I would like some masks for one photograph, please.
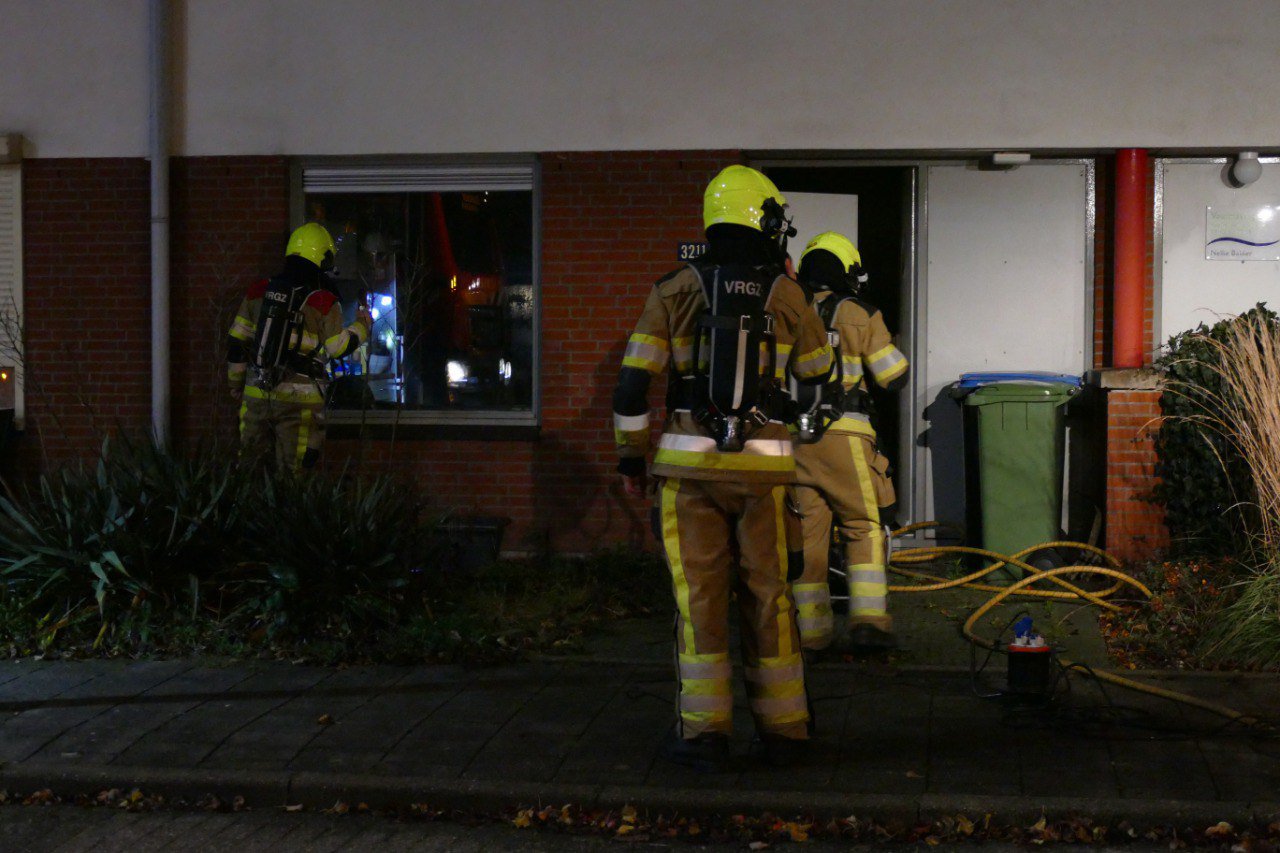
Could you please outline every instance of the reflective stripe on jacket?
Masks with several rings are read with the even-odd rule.
[[[832,319],[832,331],[838,333],[840,341],[839,351],[843,373],[842,386],[847,391],[867,391],[867,375],[880,387],[887,388],[905,376],[909,368],[908,359],[894,344],[880,311],[866,302],[853,298],[845,298],[830,291],[823,291],[815,295],[815,310],[824,300],[832,298],[843,299]],[[829,431],[875,436],[874,430],[866,414],[849,412],[830,426]]]
[[[697,323],[707,304],[699,274],[688,266],[665,277],[649,292],[645,307],[623,354],[623,373],[615,399],[614,425],[616,444],[621,457],[644,457],[651,447],[647,396],[648,378],[668,370],[678,373],[691,371]],[[718,480],[787,483],[795,478],[788,431],[782,422],[771,421],[749,433],[742,452],[722,453],[712,438],[695,421],[689,410],[668,412],[651,471],[656,476]],[[781,274],[773,281],[764,308],[773,316],[777,364],[798,378],[809,380],[824,377],[831,367],[832,353],[820,318],[811,308],[804,290],[792,279]],[[628,370],[647,374],[640,382],[628,382]],[[768,354],[762,345],[761,366],[768,365]]]

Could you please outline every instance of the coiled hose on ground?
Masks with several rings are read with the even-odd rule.
[[[1112,611],[1121,611],[1121,606],[1108,599],[1127,587],[1135,590],[1148,600],[1153,595],[1146,586],[1121,570],[1119,561],[1102,549],[1085,543],[1065,541],[1053,541],[1035,545],[1010,556],[979,548],[954,545],[935,545],[892,551],[889,557],[889,571],[916,582],[889,585],[889,593],[923,593],[958,587],[994,593],[970,614],[962,626],[962,633],[970,643],[994,651],[998,644],[977,634],[973,628],[982,616],[1011,596],[1060,601],[1081,601]],[[1091,670],[1092,674],[1101,680],[1129,689],[1203,709],[1247,727],[1262,727],[1263,721],[1228,707],[1179,692],[1153,686],[1104,670]],[[934,562],[949,555],[969,555],[983,557],[993,562],[982,568],[957,578],[946,578],[906,568],[914,565]],[[1068,549],[1093,555],[1108,565],[1074,565],[1044,570],[1027,563],[1024,558],[1035,552],[1049,548]],[[1090,592],[1070,582],[1066,576],[1094,575],[1112,578],[1116,581],[1104,590]],[[1005,586],[980,583],[981,579],[1007,566],[1021,570],[1025,576]],[[938,522],[920,522],[892,531],[890,539],[919,530],[943,526]],[[1059,658],[1064,668],[1075,666],[1071,661]]]

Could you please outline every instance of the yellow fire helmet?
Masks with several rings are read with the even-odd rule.
[[[788,227],[782,211],[787,202],[774,183],[761,172],[743,165],[731,165],[722,170],[708,185],[704,195],[704,228],[723,223],[747,226],[772,237]]]
[[[325,227],[313,222],[304,225],[293,231],[287,245],[286,256],[297,255],[312,262],[324,272],[332,268],[336,251],[335,241]]]
[[[831,253],[841,262],[843,270],[847,273],[861,272],[861,259],[859,251],[847,237],[835,231],[828,231],[819,234],[810,240],[801,254],[798,268],[803,268],[804,260],[809,253],[816,250],[825,250]]]

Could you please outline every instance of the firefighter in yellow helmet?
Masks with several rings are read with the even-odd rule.
[[[887,458],[879,452],[869,413],[867,379],[890,391],[905,385],[909,362],[893,343],[880,311],[855,295],[865,281],[860,254],[848,237],[828,231],[811,239],[800,258],[798,280],[815,292],[814,305],[836,348],[836,366],[826,385],[815,387],[793,386],[793,394],[800,406],[795,453],[798,479],[797,493],[804,526],[804,573],[793,585],[803,646],[817,651],[831,645],[835,627],[828,582],[833,516],[840,539],[849,593],[848,630],[841,645],[852,650],[886,649],[893,647],[892,621],[888,612],[884,537],[880,511],[896,502]]]
[[[310,222],[293,231],[287,245],[283,271],[273,278],[257,281],[247,289],[228,334],[228,380],[233,398],[240,402],[241,457],[252,464],[273,463],[282,470],[308,469],[315,464],[324,440],[324,406],[328,382],[326,362],[353,352],[368,338],[372,322],[364,304],[358,306],[354,322],[344,327],[339,298],[324,286],[322,273],[332,269],[336,245],[328,231],[320,224]]]
[[[798,760],[807,742],[810,717],[806,699],[800,643],[788,581],[800,568],[799,517],[788,505],[795,469],[784,413],[784,376],[819,382],[832,366],[832,350],[804,289],[784,273],[785,239],[795,233],[785,215],[785,198],[762,172],[736,165],[724,169],[706,188],[703,211],[709,250],[704,257],[661,278],[652,289],[627,347],[613,400],[615,435],[624,487],[630,496],[644,495],[650,436],[648,392],[651,378],[668,371],[667,415],[650,472],[656,480],[655,521],[672,577],[677,609],[676,641],[679,685],[676,734],[666,748],[669,759],[707,771],[723,769],[728,761],[733,702],[729,640],[730,593],[737,594],[748,697],[758,736],[753,748],[768,765],[781,766]]]

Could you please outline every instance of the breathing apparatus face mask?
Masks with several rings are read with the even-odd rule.
[[[788,238],[796,236],[797,231],[792,225],[792,218],[786,216],[787,210],[773,198],[767,198],[761,206],[762,214],[760,221],[760,227],[763,234],[771,240],[777,247],[780,262],[785,260],[787,253],[787,244]]]
[[[845,286],[849,293],[856,296],[866,284],[869,278],[860,263],[855,262],[846,272],[845,281]]]

